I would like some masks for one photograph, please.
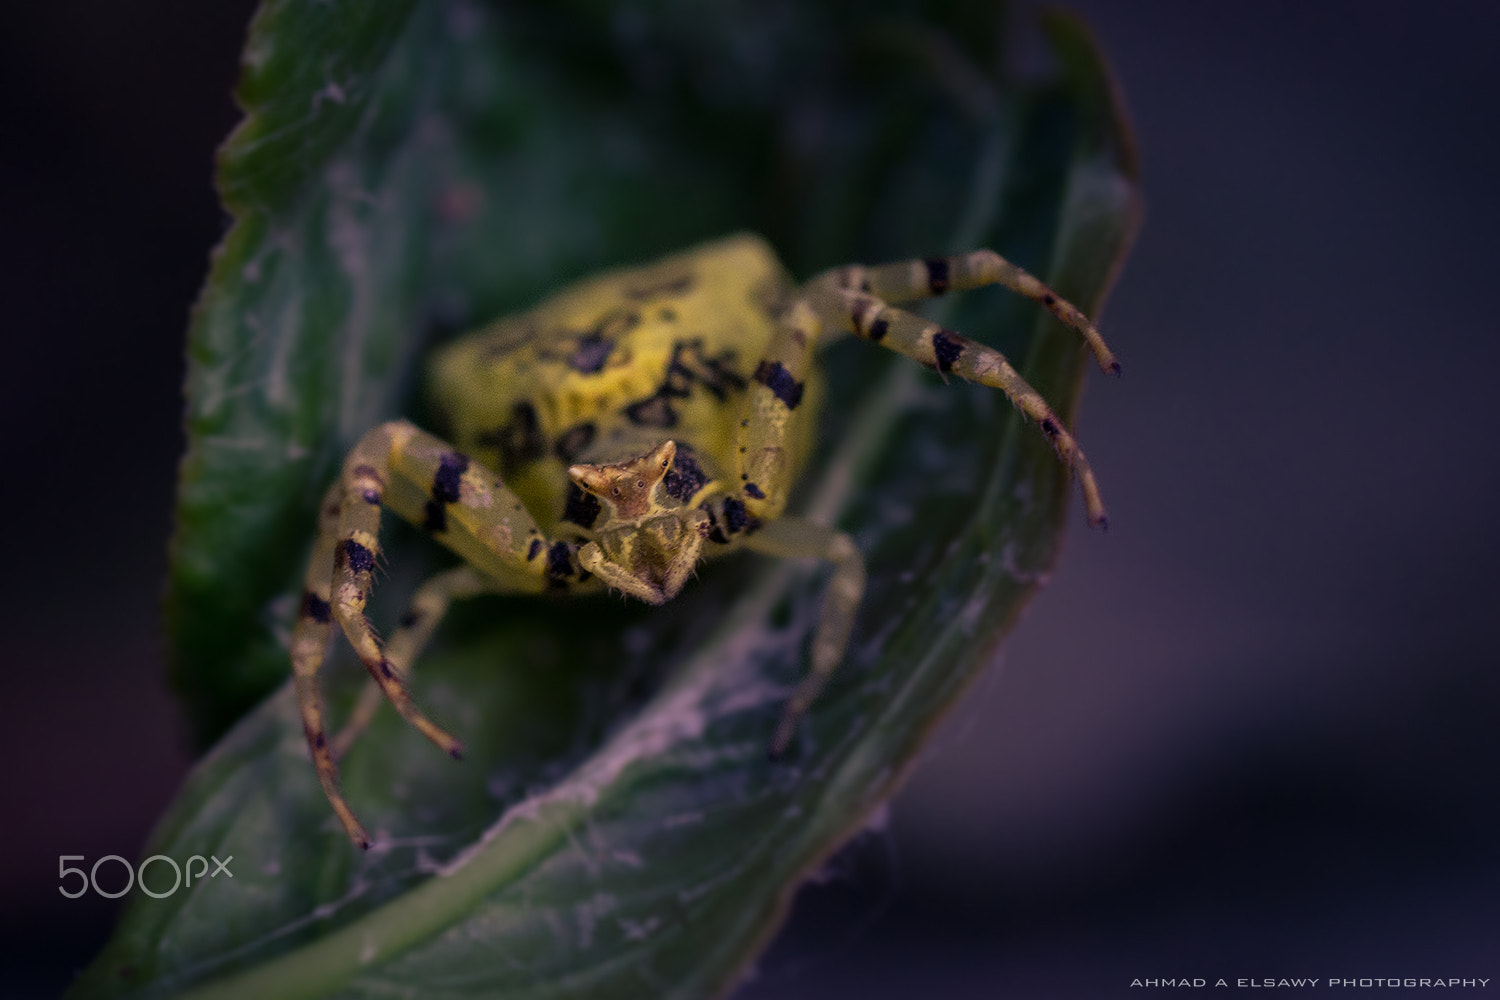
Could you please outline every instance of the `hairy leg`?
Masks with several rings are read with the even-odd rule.
[[[1118,374],[1121,366],[1096,328],[1080,310],[1059,296],[1043,282],[991,250],[982,249],[964,255],[926,258],[873,266],[852,265],[824,273],[808,285],[809,289],[823,288],[866,293],[885,303],[899,304],[997,284],[1039,303],[1063,323],[1080,333],[1094,355],[1100,368],[1107,373]]]
[[[869,341],[910,357],[946,376],[950,374],[1000,390],[1028,417],[1034,420],[1078,478],[1090,523],[1101,528],[1107,524],[1107,516],[1096,480],[1080,446],[1042,396],[1019,374],[1002,353],[904,310],[889,305],[872,293],[835,289],[817,297],[831,322]]]
[[[429,641],[453,600],[494,590],[494,586],[470,567],[462,566],[436,574],[425,581],[415,594],[397,629],[385,644],[385,658],[398,677],[406,683],[416,659]],[[373,685],[364,688],[349,718],[332,741],[331,751],[335,762],[343,757],[357,737],[366,729],[386,697],[383,686]]]
[[[333,621],[337,623],[383,694],[410,724],[455,758],[461,754],[461,743],[426,717],[415,705],[403,677],[431,628],[399,630],[385,648],[364,615],[380,551],[378,533],[383,506],[429,531],[436,539],[465,558],[468,574],[440,575],[418,592],[415,610],[483,589],[499,592],[532,593],[598,582],[582,581],[573,543],[547,540],[514,493],[495,474],[405,421],[383,424],[362,437],[345,461],[339,482],[330,491],[321,511],[319,533],[308,568],[306,592],[293,639],[292,657],[304,727],[323,790],[353,842],[365,848],[370,841],[339,791],[335,755],[327,736],[317,678]]]

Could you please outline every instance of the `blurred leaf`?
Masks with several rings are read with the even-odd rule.
[[[189,452],[183,467],[170,603],[177,680],[207,738],[279,685],[199,763],[145,853],[233,857],[234,877],[206,880],[159,900],[139,894],[73,995],[556,997],[707,996],[727,989],[776,928],[801,878],[859,829],[896,786],[928,730],[979,670],[1051,565],[1069,494],[1069,478],[1041,437],[989,389],[949,384],[857,341],[831,348],[827,433],[797,506],[855,533],[872,580],[847,661],[784,761],[764,757],[783,700],[799,676],[823,578],[818,568],[739,555],[704,567],[699,581],[662,610],[608,600],[477,599],[457,611],[417,670],[417,696],[441,724],[465,737],[470,756],[457,766],[386,712],[343,763],[347,796],[381,842],[368,855],[352,850],[330,813],[310,766],[289,687],[284,643],[318,499],[344,450],[368,427],[411,406],[419,355],[431,334],[461,330],[600,265],[637,260],[742,227],[767,233],[799,275],[838,263],[992,246],[1046,276],[1065,297],[1095,310],[1134,230],[1133,154],[1102,65],[1081,26],[1061,16],[1047,25],[1062,71],[1059,81],[1021,86],[1003,76],[999,14],[964,5],[885,4],[856,21],[835,4],[725,3],[708,19],[688,0],[602,5],[270,1],[254,22],[240,95],[248,117],[223,150],[220,184],[236,222],[216,256],[190,335]],[[1085,361],[1077,338],[1014,297],[992,290],[960,297],[948,322],[1005,350],[1065,416],[1071,415]],[[430,565],[431,547],[393,527],[381,597],[396,609]],[[347,662],[330,670],[333,705],[346,704],[358,680]]]

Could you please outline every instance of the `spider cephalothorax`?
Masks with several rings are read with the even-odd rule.
[[[815,435],[820,396],[816,349],[847,333],[908,356],[939,372],[998,388],[1042,430],[1078,477],[1091,523],[1104,523],[1103,504],[1084,456],[1060,419],[999,352],[892,305],[996,283],[1034,300],[1081,334],[1106,372],[1119,367],[1088,319],[1035,278],[987,250],[872,267],[842,266],[796,288],[764,240],[740,234],[644,266],[611,271],[566,289],[526,313],[494,322],[442,350],[433,369],[434,400],[450,426],[446,441],[399,420],[373,429],[354,446],[324,504],[291,651],[304,727],[324,790],[350,837],[363,847],[370,841],[339,791],[335,760],[385,696],[413,726],[456,757],[461,744],[416,709],[404,678],[452,600],[480,593],[586,593],[611,589],[656,605],[678,594],[699,561],[743,548],[773,556],[811,556],[834,566],[812,642],[808,674],[790,698],[771,744],[779,753],[843,655],[864,588],[864,564],[852,540],[838,530],[785,514],[787,498]],[[425,582],[400,626],[383,645],[364,616],[376,561],[380,512],[387,507],[426,530],[465,561]],[[328,741],[317,678],[335,621],[376,681],[337,740]]]
[[[668,481],[678,451],[675,442],[668,440],[642,455],[614,464],[577,464],[568,469],[569,476],[582,492],[597,500],[602,509],[591,525],[592,540],[578,550],[579,565],[609,585],[655,605],[675,597],[699,560],[711,524],[707,512],[687,505],[693,496]]]

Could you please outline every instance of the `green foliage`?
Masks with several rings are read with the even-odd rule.
[[[800,879],[856,831],[896,786],[926,733],[977,672],[1051,564],[1068,502],[1069,478],[1043,440],[990,390],[949,384],[858,342],[834,347],[827,437],[795,507],[851,530],[869,560],[871,585],[847,662],[784,761],[764,755],[784,698],[800,674],[822,580],[818,568],[739,556],[713,564],[672,604],[657,610],[611,600],[477,599],[458,611],[417,667],[416,692],[427,711],[468,744],[469,758],[455,765],[386,711],[344,762],[345,791],[381,844],[367,855],[351,849],[325,803],[303,745],[284,648],[319,498],[347,446],[374,423],[419,406],[419,358],[431,340],[527,303],[568,278],[742,228],[766,233],[800,277],[832,264],[992,246],[1036,271],[1083,308],[1096,309],[1134,229],[1133,155],[1101,62],[1080,25],[1060,16],[1047,23],[1060,77],[1029,86],[1007,79],[997,57],[1004,27],[991,7],[889,3],[855,21],[837,4],[727,3],[708,18],[685,0],[633,4],[267,0],[253,25],[240,97],[248,115],[222,151],[220,187],[236,222],[217,253],[189,338],[189,452],[183,466],[169,605],[176,679],[205,741],[218,738],[156,830],[146,854],[234,856],[233,873],[159,900],[139,895],[73,995],[544,997],[706,996],[726,990],[775,929]],[[1014,297],[983,291],[958,301],[949,323],[1005,350],[1066,418],[1072,411],[1085,360],[1077,338]],[[434,558],[429,544],[395,530],[378,596],[397,609]],[[335,719],[359,681],[346,656],[330,670]]]

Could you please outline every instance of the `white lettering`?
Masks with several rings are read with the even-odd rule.
[[[1396,988],[1431,988],[1482,987],[1487,985],[1489,979],[1427,978],[1403,978],[1393,977],[1385,978],[1376,977],[1359,979],[1331,978],[1326,980],[1328,987],[1350,986]],[[1282,980],[1275,985],[1299,985],[1305,982],[1316,985],[1317,980]],[[1265,985],[1271,985],[1271,981],[1267,981]]]
[[[1234,985],[1242,989],[1315,988],[1322,982],[1331,988],[1345,987],[1380,988],[1485,988],[1491,980],[1487,978],[1422,978],[1410,977],[1312,978],[1304,977],[1270,978],[1241,977],[1234,980]],[[1130,986],[1134,988],[1205,988],[1210,980],[1198,977],[1161,977],[1131,979]],[[1231,983],[1223,977],[1213,981],[1215,987],[1228,987]]]
[[[154,898],[165,898],[175,893],[182,883],[182,873],[174,859],[159,854],[149,857],[140,863],[137,874],[137,881],[142,891]],[[162,861],[167,863],[174,869],[174,883],[170,890],[159,893],[148,888],[145,882],[145,871],[148,865],[156,861]]]

